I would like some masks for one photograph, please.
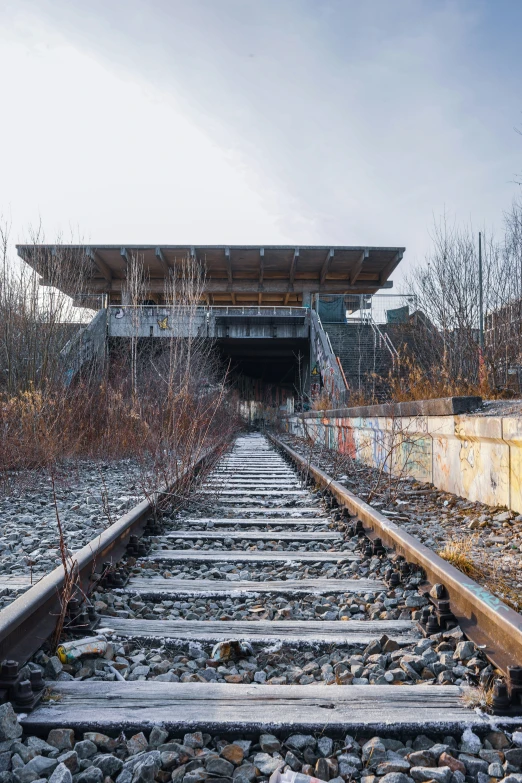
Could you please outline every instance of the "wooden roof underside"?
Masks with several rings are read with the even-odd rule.
[[[17,245],[19,255],[41,275],[45,284],[45,270],[49,264],[58,263],[61,255],[66,253],[78,259],[78,264],[87,263],[88,267],[85,289],[86,294],[109,293],[115,297],[125,288],[128,263],[136,256],[143,262],[149,281],[150,295],[164,294],[166,277],[177,274],[188,257],[193,257],[205,272],[204,294],[208,302],[218,304],[300,304],[303,293],[374,293],[385,284],[403,256],[404,248],[329,246],[189,246],[155,245],[127,246]]]

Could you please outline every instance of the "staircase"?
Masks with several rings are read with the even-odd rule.
[[[335,407],[341,407],[346,403],[348,396],[347,384],[342,371],[339,366],[336,353],[332,346],[329,336],[316,311],[310,310],[310,316],[312,351],[314,362],[320,371],[323,387]]]
[[[394,367],[398,357],[397,353],[388,335],[372,321],[367,319],[363,322],[351,323],[324,323],[323,326],[329,337],[334,352],[341,362],[351,394],[363,393],[380,401],[384,401],[386,394],[386,388],[385,379]]]
[[[75,376],[84,368],[93,364],[95,360],[100,360],[104,355],[106,343],[107,321],[107,309],[101,309],[87,326],[81,326],[78,331],[66,344],[61,351],[65,384],[69,385]]]

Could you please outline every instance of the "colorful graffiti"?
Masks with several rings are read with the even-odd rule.
[[[335,417],[311,412],[301,417],[287,418],[287,428],[295,434],[310,437],[319,444],[327,446],[371,466],[381,468],[386,472],[410,476],[420,481],[432,483],[439,489],[494,506],[504,506],[522,513],[522,419],[503,419],[495,417],[465,416],[368,417]]]

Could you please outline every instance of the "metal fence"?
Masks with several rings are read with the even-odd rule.
[[[319,302],[319,311],[323,323],[343,322],[345,317],[350,322],[373,322],[377,324],[398,323],[406,323],[410,315],[417,310],[416,296],[412,294],[349,294],[347,295],[331,295],[321,296]]]

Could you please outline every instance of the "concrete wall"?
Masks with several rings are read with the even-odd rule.
[[[505,506],[522,514],[522,418],[512,418],[460,415],[368,416],[340,415],[335,411],[322,414],[314,413],[286,417],[287,431],[300,435],[309,435],[317,441],[374,467],[384,465],[384,469],[396,474],[400,471],[421,481],[432,483],[439,489],[494,506]]]
[[[305,308],[244,308],[238,307],[224,308],[211,308],[199,307],[195,309],[154,305],[137,307],[123,306],[113,306],[109,308],[108,326],[109,336],[126,338],[137,337],[194,337],[201,336],[213,338],[247,339],[308,339],[310,335],[309,317]]]

